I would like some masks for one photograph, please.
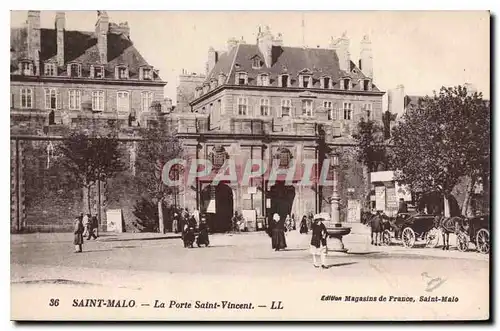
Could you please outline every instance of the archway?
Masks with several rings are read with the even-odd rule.
[[[231,188],[227,185],[223,183],[220,183],[216,186],[210,185],[204,188],[201,193],[201,212],[206,214],[207,223],[209,228],[212,233],[217,232],[226,232],[231,230],[231,220],[234,212],[233,209],[233,193]]]
[[[271,187],[269,191],[269,197],[271,201],[270,207],[268,210],[268,224],[272,224],[271,220],[274,213],[279,214],[281,219],[285,219],[287,215],[291,215],[292,208],[295,195],[295,187],[291,185],[285,185],[285,181],[277,181],[276,184]]]

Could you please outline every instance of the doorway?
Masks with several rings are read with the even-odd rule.
[[[285,219],[287,215],[292,215],[292,208],[295,196],[295,187],[291,185],[285,185],[285,181],[277,181],[274,185],[270,187],[269,191],[270,205],[267,216],[268,220],[268,224],[272,224],[272,216],[276,213],[279,215],[281,220]]]
[[[209,185],[204,188],[201,193],[201,206],[200,211],[206,215],[207,224],[211,232],[214,233],[226,232],[231,230],[231,222],[234,211],[233,200],[233,193],[231,188],[226,184],[220,182],[217,186]],[[215,206],[215,213],[214,209]]]

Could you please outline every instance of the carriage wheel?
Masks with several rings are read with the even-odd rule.
[[[402,233],[402,238],[403,246],[407,248],[412,248],[414,245],[416,238],[415,232],[409,227],[408,227],[404,229]]]
[[[457,249],[462,252],[468,251],[467,250],[469,245],[469,241],[467,236],[464,232],[460,232],[457,236]]]
[[[476,246],[478,251],[484,254],[488,254],[490,250],[490,234],[488,230],[486,229],[481,229],[477,232],[476,237]]]
[[[439,242],[439,230],[435,228],[433,228],[433,229],[426,233],[425,239],[426,241],[426,247],[433,248],[437,247],[437,246]]]
[[[384,230],[382,234],[382,243],[387,246],[390,246],[391,244],[391,232],[388,230]]]

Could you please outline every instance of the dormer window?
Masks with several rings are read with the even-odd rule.
[[[321,80],[321,88],[325,89],[329,89],[331,88],[330,84],[331,86],[331,81],[330,77],[323,77]]]
[[[261,69],[262,67],[262,60],[257,56],[255,56],[252,60],[252,68],[255,69]]]
[[[244,72],[240,72],[236,74],[236,84],[239,85],[247,85],[248,83],[248,77],[247,73]]]
[[[371,81],[368,79],[364,79],[362,82],[362,86],[364,91],[370,91],[371,89]]]
[[[218,83],[216,79],[214,78],[210,80],[210,89],[212,90],[216,88],[217,88],[217,83]]]
[[[72,64],[68,64],[67,71],[68,76],[71,77],[81,77],[81,65],[77,63],[70,63]]]
[[[101,79],[105,78],[105,74],[104,67],[102,66],[93,66],[91,69],[91,73],[93,74],[93,78],[100,79]]]
[[[306,88],[311,88],[312,86],[312,77],[309,75],[301,75],[301,87]]]
[[[22,75],[33,75],[33,63],[30,61],[22,61],[20,64],[20,70]]]
[[[143,67],[144,68],[140,68],[140,79],[143,80],[153,80],[153,71],[151,68]]]
[[[341,81],[342,85],[342,89],[345,90],[350,90],[351,86],[350,87],[351,83],[351,82],[349,78],[343,78]]]
[[[281,87],[288,87],[289,85],[289,76],[290,75],[284,74],[282,75],[281,75],[279,80],[280,86]]]
[[[129,77],[129,72],[127,67],[125,66],[117,66],[115,70],[115,75],[116,79],[128,79]]]
[[[44,75],[47,76],[57,76],[57,68],[55,64],[53,63],[45,63],[44,68]]]
[[[269,86],[269,75],[265,74],[260,74],[257,78],[257,85],[260,86]]]

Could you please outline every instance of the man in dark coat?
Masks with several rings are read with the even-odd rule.
[[[300,232],[301,234],[305,233],[306,235],[308,232],[307,219],[308,218],[304,215],[301,221],[300,226]]]
[[[82,252],[83,238],[83,234],[85,230],[84,225],[83,227],[82,218],[84,217],[78,217],[75,219],[74,228],[74,240],[73,242],[75,246],[75,253],[77,253]]]
[[[404,200],[405,199],[401,198],[399,200],[398,213],[408,213],[408,209],[407,204]]]
[[[276,212],[273,216],[273,218],[274,224],[272,230],[272,248],[276,250],[274,251],[278,251],[281,249],[285,249],[287,246],[284,231],[285,233],[285,226],[284,219],[281,219],[279,215]]]
[[[197,246],[199,247],[202,245],[208,246],[209,244],[209,240],[208,227],[206,223],[206,220],[204,216],[202,216],[200,222],[199,229],[199,233],[196,242],[197,242]]]
[[[380,245],[379,241],[379,237],[381,237],[382,233],[382,215],[381,217],[382,212],[378,209],[375,216],[371,218],[370,222],[371,224],[371,244],[374,245]],[[374,238],[374,234],[375,236],[375,241]]]
[[[90,240],[92,236],[95,239],[93,240],[97,239],[97,236],[95,232],[98,227],[98,221],[96,216],[95,215],[91,217],[90,216],[89,228],[87,240]]]

